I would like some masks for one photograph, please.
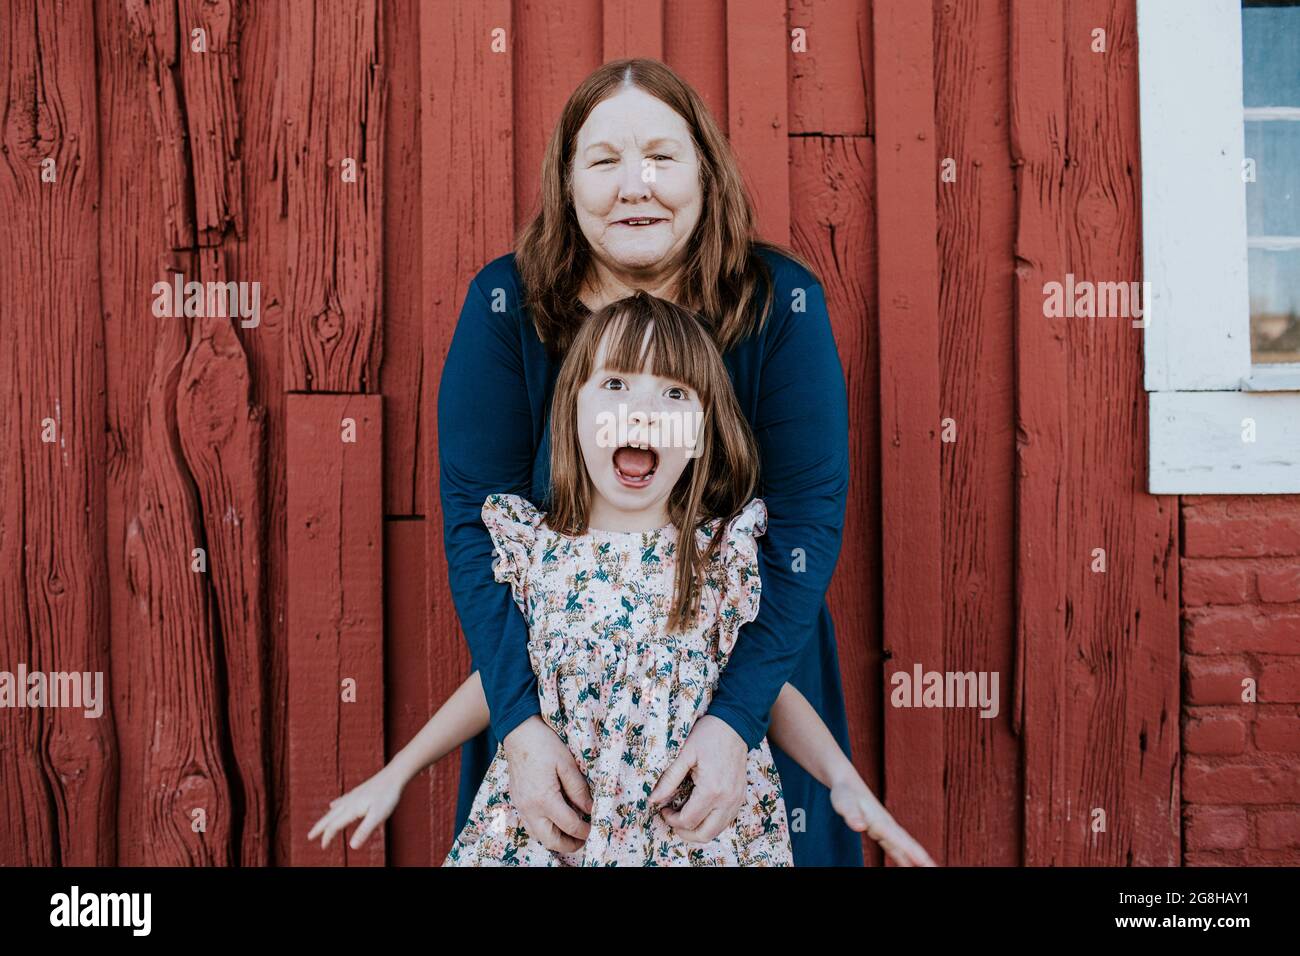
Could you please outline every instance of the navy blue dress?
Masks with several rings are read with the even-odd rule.
[[[759,249],[774,278],[773,310],[762,330],[737,344],[723,357],[742,409],[755,433],[760,455],[760,490],[769,514],[767,533],[760,540],[761,603],[758,618],[744,626],[708,712],[726,721],[753,749],[766,734],[772,705],[787,679],[807,697],[847,754],[849,739],[833,624],[825,596],[839,554],[849,478],[848,423],[845,383],[821,288],[807,271],[785,255]],[[511,252],[488,263],[471,282],[441,376],[437,414],[444,543],[454,604],[488,701],[492,727],[463,746],[456,828],[460,832],[499,741],[525,719],[540,712],[537,683],[527,656],[527,623],[513,602],[509,588],[494,582],[491,539],[480,517],[484,499],[491,493],[519,493],[545,510],[548,498],[550,449],[549,410],[559,365],[548,356],[523,303],[521,281]],[[796,866],[862,866],[861,837],[834,812],[826,789],[775,745],[771,745],[791,825],[793,855]]]

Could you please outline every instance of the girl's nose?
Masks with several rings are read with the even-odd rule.
[[[641,441],[650,442],[652,438],[650,425],[652,420],[650,414],[643,407],[630,411],[627,416],[629,439]]]

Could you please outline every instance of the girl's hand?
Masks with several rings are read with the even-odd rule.
[[[327,848],[334,835],[356,819],[364,818],[362,823],[355,831],[349,845],[353,849],[359,849],[373,831],[389,817],[400,798],[405,782],[392,768],[391,763],[376,774],[344,795],[331,801],[330,810],[312,827],[307,840],[314,840],[317,835],[323,833],[321,848]]]
[[[834,808],[851,828],[859,832],[865,832],[881,846],[895,863],[901,866],[937,866],[921,845],[897,823],[866,785],[859,775],[855,772],[831,786],[831,800]]]

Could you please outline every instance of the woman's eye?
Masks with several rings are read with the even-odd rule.
[[[597,161],[594,165],[598,165],[615,162],[614,158],[606,158]]]
[[[666,155],[661,155],[657,155],[650,158],[657,160],[669,160],[673,157]]]

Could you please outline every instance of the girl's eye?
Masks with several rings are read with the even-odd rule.
[[[611,384],[614,385],[617,390],[620,390],[625,386],[621,379],[615,378],[611,378],[606,380],[602,387],[606,388],[610,388]]]
[[[665,393],[667,397],[683,400],[689,400],[689,394],[687,390],[681,387],[674,386],[669,388]]]
[[[666,155],[661,155],[656,155],[651,157],[652,159],[661,160],[669,160],[673,157]]]
[[[593,165],[598,165],[615,162],[614,158],[606,158],[597,161]]]

